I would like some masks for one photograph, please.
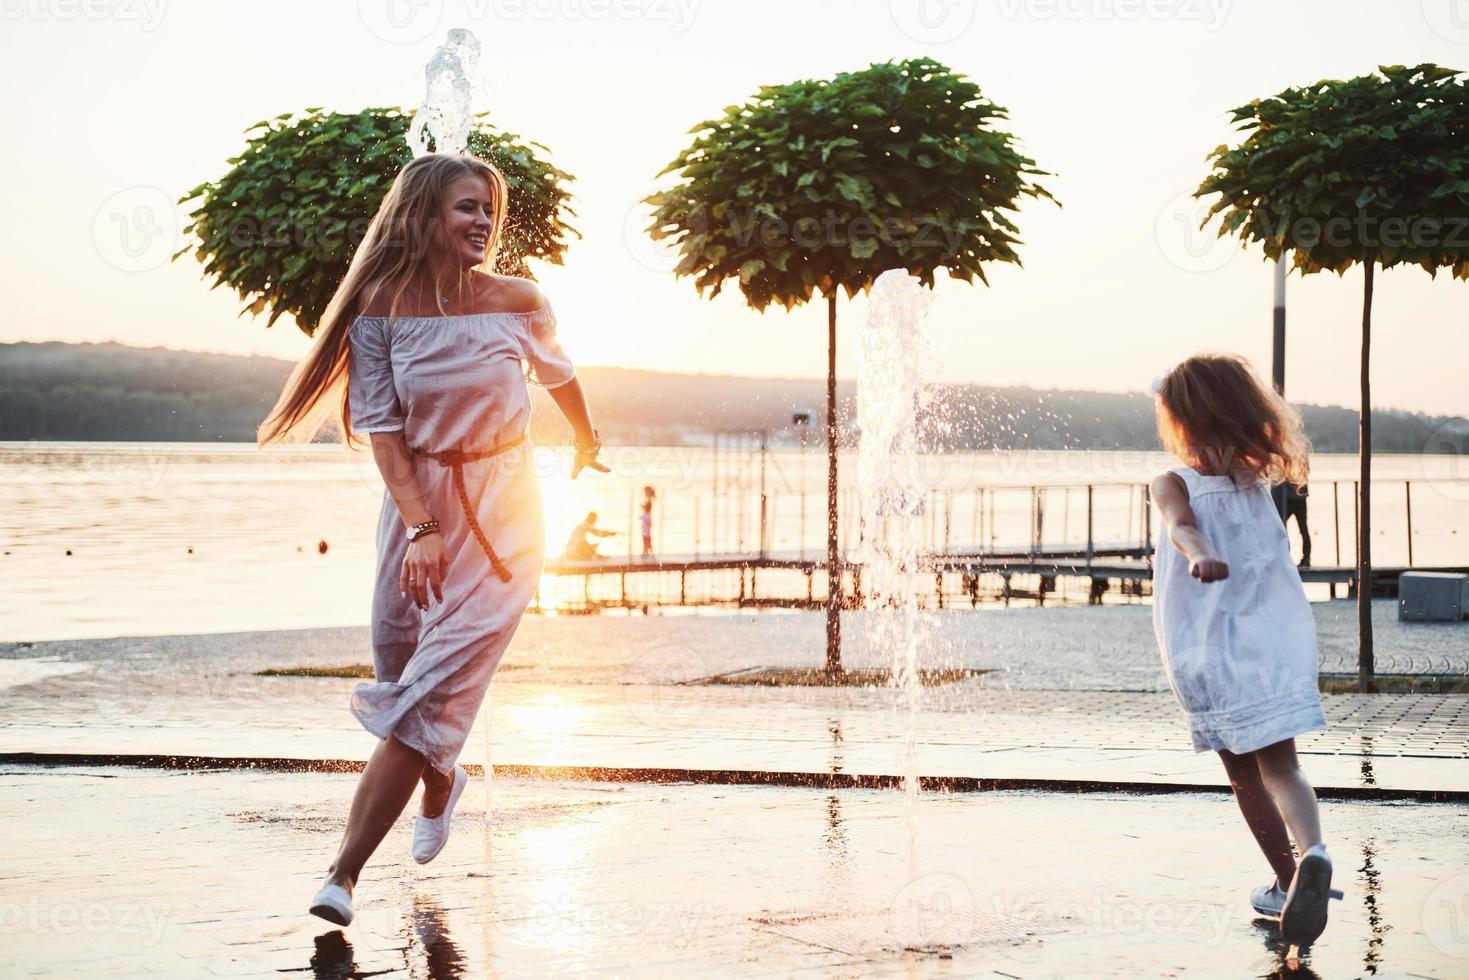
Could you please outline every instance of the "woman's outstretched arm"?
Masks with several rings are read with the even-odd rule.
[[[547,390],[550,395],[573,429],[576,447],[576,455],[571,475],[573,480],[583,468],[590,468],[600,472],[609,472],[609,468],[597,460],[600,444],[596,431],[592,423],[584,392],[577,377],[567,382]]]

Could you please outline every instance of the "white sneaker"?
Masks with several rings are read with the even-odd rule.
[[[417,863],[425,864],[433,860],[442,850],[446,844],[450,833],[452,812],[468,781],[467,772],[457,765],[454,770],[453,784],[446,803],[440,815],[431,819],[420,814],[416,820],[412,845],[412,856]]]
[[[321,888],[312,901],[308,912],[340,926],[349,926],[354,917],[350,895],[340,885],[329,883]]]
[[[1272,880],[1270,884],[1259,886],[1251,892],[1251,903],[1253,908],[1258,914],[1271,918],[1278,919],[1286,899],[1286,891],[1280,888],[1278,881]]]
[[[1326,925],[1329,899],[1341,895],[1331,888],[1332,864],[1323,845],[1318,844],[1308,849],[1299,863],[1280,915],[1280,930],[1283,941],[1298,946],[1308,946],[1320,936]]]

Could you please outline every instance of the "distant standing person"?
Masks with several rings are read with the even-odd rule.
[[[640,519],[640,528],[642,543],[642,556],[646,558],[653,556],[653,543],[652,539],[653,523],[653,506],[656,495],[655,489],[651,486],[644,486],[644,498],[641,506]]]
[[[1314,619],[1268,485],[1305,479],[1306,444],[1297,414],[1271,389],[1260,383],[1243,359],[1222,354],[1191,357],[1173,369],[1155,388],[1158,428],[1162,443],[1182,463],[1154,480],[1151,492],[1168,531],[1155,550],[1153,622],[1169,682],[1187,718],[1193,749],[1219,754],[1242,814],[1275,876],[1252,893],[1251,904],[1260,915],[1277,919],[1285,943],[1306,947],[1318,938],[1326,924],[1333,865],[1323,842],[1316,795],[1299,764],[1294,737],[1327,728],[1318,688],[1318,653]]]
[[[1302,557],[1298,567],[1307,568],[1311,567],[1312,541],[1307,521],[1308,488],[1306,482],[1297,483],[1287,482],[1280,487],[1284,497],[1285,506],[1282,515],[1283,523],[1288,526],[1290,519],[1295,518],[1302,543]]]
[[[545,557],[542,500],[526,430],[531,409],[527,381],[546,388],[575,431],[577,451],[571,477],[588,467],[605,472],[582,389],[558,341],[550,304],[531,281],[492,273],[508,203],[508,185],[498,169],[475,157],[431,153],[407,163],[388,190],[316,332],[316,344],[294,373],[259,435],[261,442],[311,439],[328,411],[337,406],[348,445],[367,433],[385,488],[377,525],[377,564],[371,627],[374,682],[355,686],[350,711],[379,741],[357,785],[339,850],[308,911],[343,927],[353,921],[352,894],[365,864],[423,783],[422,806],[412,835],[411,856],[421,865],[435,858],[448,840],[453,810],[469,779],[458,760],[491,681],[541,577]]]
[[[619,532],[601,529],[595,527],[598,517],[597,512],[589,512],[581,523],[574,528],[566,541],[563,558],[573,560],[594,560],[602,557],[597,552],[597,544],[589,538],[600,538],[614,536]]]

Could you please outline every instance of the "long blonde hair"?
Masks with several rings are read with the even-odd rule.
[[[388,296],[388,316],[395,315],[405,293],[428,266],[433,237],[449,185],[464,175],[480,175],[488,181],[493,202],[485,265],[492,269],[500,242],[508,201],[508,186],[501,172],[489,162],[467,155],[424,154],[401,169],[382,202],[318,326],[313,347],[293,371],[273,409],[257,431],[257,444],[308,442],[317,434],[339,392],[340,424],[343,441],[350,446],[361,442],[352,432],[347,387],[349,329],[358,314],[378,296]],[[433,295],[442,313],[445,269],[434,272]],[[455,289],[463,285],[463,276],[456,276]]]
[[[1227,354],[1200,354],[1181,362],[1164,377],[1159,392],[1158,432],[1165,448],[1187,463],[1223,467],[1230,472],[1276,483],[1288,482],[1299,485],[1306,484],[1310,443],[1302,431],[1300,415],[1272,387],[1262,384],[1244,358]]]

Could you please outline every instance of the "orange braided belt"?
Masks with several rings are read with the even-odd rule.
[[[479,451],[450,450],[436,453],[410,448],[412,454],[433,460],[441,465],[452,467],[454,485],[462,510],[470,528],[482,549],[489,560],[496,575],[503,581],[509,581],[512,575],[495,552],[477,519],[468,497],[464,482],[462,464],[469,461],[493,457],[504,453],[526,442],[527,435],[523,432],[513,440],[487,450]]]

